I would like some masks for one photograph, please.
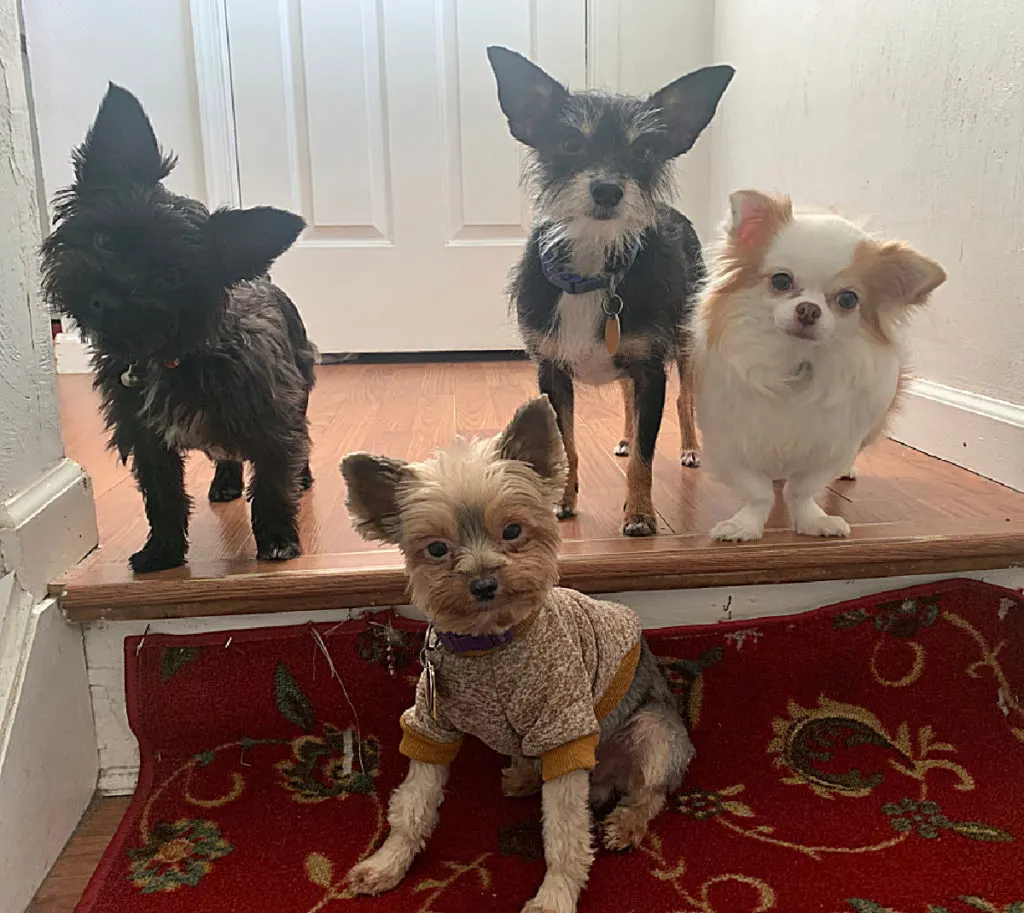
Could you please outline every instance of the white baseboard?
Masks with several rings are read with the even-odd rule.
[[[18,492],[0,506],[0,566],[14,569],[20,586],[38,601],[43,600],[49,584],[96,547],[98,538],[91,479],[78,463],[65,458],[40,477],[28,488]]]
[[[58,374],[87,374],[92,372],[91,359],[91,351],[75,329],[66,329],[57,335],[54,341],[56,368]]]
[[[0,649],[0,664],[7,673],[4,692],[0,692],[0,885],[0,913],[22,913],[79,822],[96,789],[98,763],[81,628],[67,624],[52,598],[24,611],[24,601],[32,599],[15,585],[9,596],[16,604],[8,607]]]
[[[346,609],[326,612],[162,620],[151,622],[102,622],[85,627],[86,656],[100,758],[99,791],[113,796],[133,793],[139,764],[137,745],[129,727],[125,708],[123,638],[150,632],[181,634],[340,620],[351,615]],[[942,579],[951,575],[935,575],[756,586],[708,588],[696,590],[622,593],[603,597],[629,605],[639,614],[646,629],[687,624],[704,624],[799,613],[820,606],[888,590]],[[1024,569],[1008,569],[954,575],[985,580],[1008,588],[1024,587]],[[407,607],[399,610],[404,614],[415,614]]]
[[[1024,491],[1024,406],[961,390],[923,379],[914,379],[903,407],[893,423],[890,435],[896,440],[1018,490]]]

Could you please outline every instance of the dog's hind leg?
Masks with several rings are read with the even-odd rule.
[[[681,354],[676,358],[680,384],[680,390],[677,400],[677,409],[682,440],[680,460],[682,466],[695,468],[700,466],[700,455],[695,420],[693,392],[693,378],[688,362],[688,355]]]
[[[663,808],[668,794],[677,788],[694,753],[686,728],[675,709],[669,704],[657,699],[647,701],[615,737],[615,741],[629,757],[629,773],[623,797],[602,822],[602,842],[608,850],[621,850],[639,847],[646,834],[649,823]]]
[[[663,414],[666,383],[665,365],[660,361],[653,360],[637,363],[632,373],[634,395],[635,421],[634,439],[627,468],[627,494],[624,510],[623,533],[628,536],[649,536],[657,533],[657,523],[652,501],[652,466],[657,438]]]
[[[143,499],[150,530],[145,546],[130,557],[129,564],[134,572],[150,572],[179,566],[184,563],[187,550],[187,536],[191,504],[184,485],[184,460],[179,452],[171,450],[149,433],[143,432],[133,442],[133,472]]]
[[[544,784],[542,794],[543,837],[546,868],[545,876],[537,893],[523,908],[522,913],[573,913],[577,908],[577,900],[587,880],[594,855],[591,834],[589,800],[589,773],[584,770],[574,770]]]
[[[240,497],[244,486],[242,461],[234,460],[217,460],[214,475],[209,488],[208,499],[215,503],[232,501]]]
[[[622,438],[613,451],[616,456],[629,456],[634,430],[635,418],[633,385],[631,378],[623,378],[619,382],[623,402],[624,414],[624,428]]]
[[[578,457],[574,437],[574,391],[572,378],[552,361],[542,360],[538,363],[538,383],[540,392],[547,395],[555,412],[558,426],[563,442],[568,468],[567,481],[557,513],[558,519],[566,519],[575,515],[579,488],[578,477]]]
[[[253,457],[254,470],[250,490],[252,527],[257,546],[257,558],[265,560],[287,560],[298,556],[301,552],[297,521],[298,507],[298,489],[301,470],[306,460],[306,453],[297,454],[282,446],[272,446]]]

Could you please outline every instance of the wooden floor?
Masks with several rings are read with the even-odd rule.
[[[533,369],[524,361],[474,363],[352,364],[323,367],[310,404],[315,484],[301,506],[303,557],[283,564],[257,562],[245,502],[211,506],[204,497],[213,468],[201,454],[190,457],[186,480],[195,499],[189,565],[172,571],[132,577],[126,558],[144,542],[147,530],[140,497],[128,473],[107,450],[95,398],[86,375],[63,375],[58,380],[67,453],[88,470],[94,480],[101,548],[54,587],[71,619],[143,618],[392,604],[403,602],[404,581],[396,551],[360,540],[348,525],[338,460],[352,450],[367,450],[407,459],[420,458],[459,435],[490,435],[499,432],[519,404],[536,393]],[[624,539],[619,531],[625,487],[625,461],[611,455],[622,429],[618,386],[579,389],[576,407],[581,486],[578,518],[563,524],[563,583],[591,592],[879,576],[998,567],[1024,561],[1024,495],[887,440],[861,457],[857,482],[836,482],[823,498],[825,510],[843,515],[854,527],[850,541],[825,541],[798,537],[785,530],[785,513],[777,507],[764,541],[740,545],[710,542],[706,530],[739,506],[734,496],[703,472],[678,466],[680,436],[674,409],[667,409],[654,470],[654,499],[662,534],[647,540]]]
[[[96,797],[81,823],[41,886],[26,913],[73,913],[82,893],[112,838],[130,802],[130,797]]]

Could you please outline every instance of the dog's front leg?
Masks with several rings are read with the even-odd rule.
[[[184,563],[187,550],[187,536],[191,504],[184,485],[184,462],[181,453],[168,448],[150,432],[142,432],[132,441],[133,473],[143,498],[150,531],[145,546],[130,557],[129,564],[134,572],[150,572],[179,566]]]
[[[538,381],[540,392],[547,395],[556,414],[557,423],[561,434],[568,467],[567,483],[557,513],[559,519],[566,519],[575,516],[579,486],[578,481],[578,457],[574,437],[574,388],[571,376],[551,361],[544,359],[538,362]]]
[[[251,507],[251,523],[257,546],[257,558],[265,560],[288,560],[301,554],[297,517],[299,480],[306,454],[294,455],[283,448],[275,448],[253,457],[253,477],[250,489]]]
[[[627,494],[624,511],[623,533],[628,536],[649,536],[657,533],[657,523],[652,501],[652,465],[664,407],[666,384],[665,368],[663,362],[652,360],[638,363],[629,370],[633,379],[635,419],[633,443],[627,468]]]
[[[412,760],[405,780],[392,794],[389,805],[388,818],[391,830],[383,845],[374,855],[353,867],[345,878],[349,889],[356,894],[378,894],[394,888],[404,877],[416,856],[422,849],[436,826],[449,770],[447,765],[430,764]]]
[[[524,907],[522,913],[575,913],[578,898],[587,880],[593,857],[589,800],[589,772],[582,770],[576,770],[545,783],[542,791],[543,837],[547,870],[539,891]]]

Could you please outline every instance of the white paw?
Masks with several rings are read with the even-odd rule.
[[[849,524],[842,517],[823,514],[821,516],[809,518],[798,522],[795,526],[796,532],[803,535],[826,537],[848,537],[851,530]]]
[[[859,475],[858,469],[855,465],[851,465],[848,470],[838,477],[841,480],[856,480]]]
[[[731,518],[717,523],[712,529],[710,534],[712,538],[725,541],[751,541],[760,539],[763,534],[763,527],[751,519],[740,515],[736,515]]]
[[[690,468],[696,468],[701,465],[701,461],[699,452],[695,450],[683,450],[681,453],[681,457],[680,461],[682,466]]]
[[[573,889],[572,883],[565,877],[547,875],[536,895],[522,909],[522,913],[576,913],[576,901],[579,891]]]
[[[388,852],[385,847],[368,859],[354,866],[346,875],[346,883],[350,891],[357,895],[364,894],[376,895],[390,890],[397,886],[406,873],[407,867],[396,854]]]
[[[621,457],[625,457],[629,455],[630,449],[630,444],[627,440],[623,439],[614,447],[614,455]]]

